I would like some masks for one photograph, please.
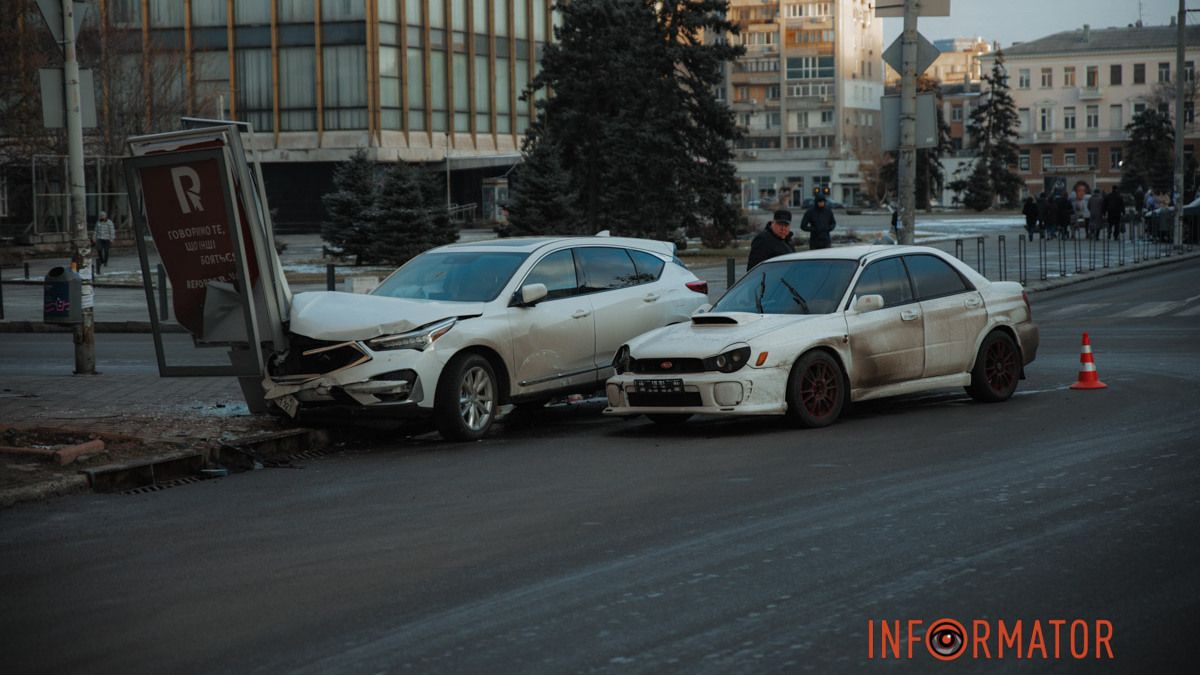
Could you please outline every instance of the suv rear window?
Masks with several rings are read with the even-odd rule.
[[[649,253],[642,251],[630,249],[628,252],[634,263],[637,277],[636,283],[646,283],[655,281],[659,279],[665,266],[665,262],[660,258]]]
[[[626,249],[607,247],[581,247],[576,249],[576,258],[580,266],[583,278],[583,287],[585,292],[603,291],[636,285],[638,276],[635,267]]]

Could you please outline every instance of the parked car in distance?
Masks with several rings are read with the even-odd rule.
[[[1012,395],[1037,351],[1040,336],[1022,287],[1016,282],[991,282],[955,258],[931,247],[856,246],[799,253],[773,258],[753,268],[706,313],[696,313],[690,322],[656,329],[621,346],[613,363],[617,374],[607,381],[608,415],[647,415],[657,423],[678,423],[697,413],[728,415],[788,415],[801,426],[818,427],[834,423],[847,403],[962,385],[978,401],[1004,401]]]
[[[326,291],[295,294],[289,324],[290,349],[272,360],[264,385],[267,399],[292,416],[302,411],[337,406],[375,410],[401,416],[431,417],[445,438],[468,441],[484,436],[503,404],[539,405],[558,395],[601,390],[618,346],[640,334],[687,318],[707,300],[707,284],[688,271],[674,255],[673,244],[645,239],[600,237],[515,238],[445,246],[422,253],[395,271],[368,295]]]

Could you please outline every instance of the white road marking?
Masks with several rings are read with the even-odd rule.
[[[1036,305],[1033,306],[1035,321],[1042,319],[1057,319],[1084,315],[1089,314],[1110,306],[1113,303],[1078,303],[1054,310],[1039,312]]]
[[[1146,303],[1135,306],[1132,308],[1112,315],[1118,318],[1147,318],[1160,316],[1171,312],[1185,305],[1184,301],[1163,301],[1159,302]]]

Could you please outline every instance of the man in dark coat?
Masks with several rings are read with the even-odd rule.
[[[810,232],[810,249],[814,250],[827,248],[831,246],[830,232],[837,226],[832,210],[826,207],[826,198],[822,195],[817,195],[815,205],[806,212],[802,219],[800,227],[802,231]]]
[[[1114,185],[1110,193],[1106,196],[1104,204],[1108,227],[1107,235],[1115,240],[1119,240],[1121,236],[1121,221],[1125,207],[1122,195],[1119,193],[1118,186]]]
[[[1027,230],[1029,239],[1032,239],[1038,222],[1038,207],[1033,197],[1029,195],[1025,200],[1022,212],[1025,217]]]
[[[1056,214],[1055,229],[1055,233],[1052,238],[1061,238],[1065,239],[1070,237],[1073,223],[1074,210],[1070,201],[1064,191],[1059,191],[1055,193],[1054,202],[1054,206]]]
[[[752,241],[746,269],[751,269],[761,262],[777,256],[795,252],[794,248],[790,241],[792,215],[790,211],[783,209],[774,212],[773,218],[765,227]]]

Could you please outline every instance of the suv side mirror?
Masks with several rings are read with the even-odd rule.
[[[541,300],[547,297],[548,293],[546,285],[542,283],[534,283],[523,286],[519,291],[520,304],[524,306],[532,306]]]
[[[884,301],[881,295],[877,294],[870,294],[859,297],[856,301],[853,308],[856,313],[866,313],[884,308]]]

